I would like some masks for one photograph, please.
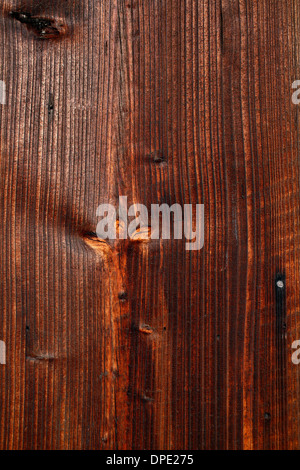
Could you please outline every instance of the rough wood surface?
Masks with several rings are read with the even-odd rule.
[[[298,0],[1,0],[0,37],[0,77],[7,85],[7,103],[1,106],[0,167],[1,198],[0,203],[0,338],[7,344],[7,364],[0,366],[0,449],[298,449],[300,440],[299,367],[291,363],[291,343],[300,338],[299,201],[299,109],[291,100],[293,80],[300,79],[299,32],[300,9]],[[182,241],[157,240],[146,243],[119,241],[103,246],[94,236],[97,222],[96,209],[102,202],[117,205],[119,195],[127,195],[129,203],[205,204],[205,246],[200,252],[186,252]],[[284,280],[284,288],[278,292],[277,279]]]

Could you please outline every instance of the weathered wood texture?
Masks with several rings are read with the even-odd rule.
[[[293,80],[300,79],[299,32],[300,6],[296,0],[7,0],[1,2],[0,37],[0,78],[7,84],[7,104],[1,106],[1,154],[0,337],[7,345],[7,365],[0,365],[0,448],[6,449],[261,449],[300,448],[299,370],[291,361],[291,343],[300,338],[299,201],[299,108],[291,103]],[[205,203],[205,246],[200,252],[185,252],[184,241],[153,241],[146,243],[119,241],[104,246],[93,237],[97,225],[96,208],[102,203],[118,204],[118,195],[128,195],[128,203]],[[285,281],[285,289],[279,293],[275,283],[278,276]]]

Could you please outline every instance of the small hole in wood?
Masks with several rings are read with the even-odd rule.
[[[128,296],[127,292],[123,291],[119,293],[118,296],[119,300],[125,302],[127,300]]]

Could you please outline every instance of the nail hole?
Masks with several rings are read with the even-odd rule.
[[[143,401],[147,403],[153,403],[154,401],[154,399],[144,394],[141,398],[142,400]]]
[[[151,160],[152,158],[153,162],[157,164],[164,163],[166,162],[166,159],[162,151],[154,151],[151,155]]]
[[[118,296],[119,300],[124,301],[126,301],[128,297],[128,296],[127,292],[123,291],[119,293]]]
[[[54,97],[52,93],[49,94],[48,109],[48,114],[51,115],[54,109]]]
[[[149,335],[153,334],[154,330],[148,325],[144,325],[146,324],[139,326],[139,332],[143,334]]]

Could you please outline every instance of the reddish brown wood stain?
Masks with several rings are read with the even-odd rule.
[[[300,337],[300,324],[298,107],[291,103],[293,81],[299,79],[299,5],[297,0],[148,0],[24,1],[8,0],[2,1],[0,27],[0,77],[7,85],[7,105],[1,105],[0,151],[1,155],[0,337],[7,345],[7,364],[0,366],[0,449],[299,449],[299,368],[291,363],[291,343]],[[138,231],[133,240],[101,241],[96,238],[96,209],[101,202],[117,205],[119,195],[128,195],[128,203],[139,202],[150,208],[151,203],[205,204],[205,246],[200,252],[186,252],[184,241],[153,240],[145,244]],[[27,13],[27,22],[10,12]],[[283,292],[276,285],[277,279],[285,279]],[[39,40],[44,25],[47,30],[43,41]]]

